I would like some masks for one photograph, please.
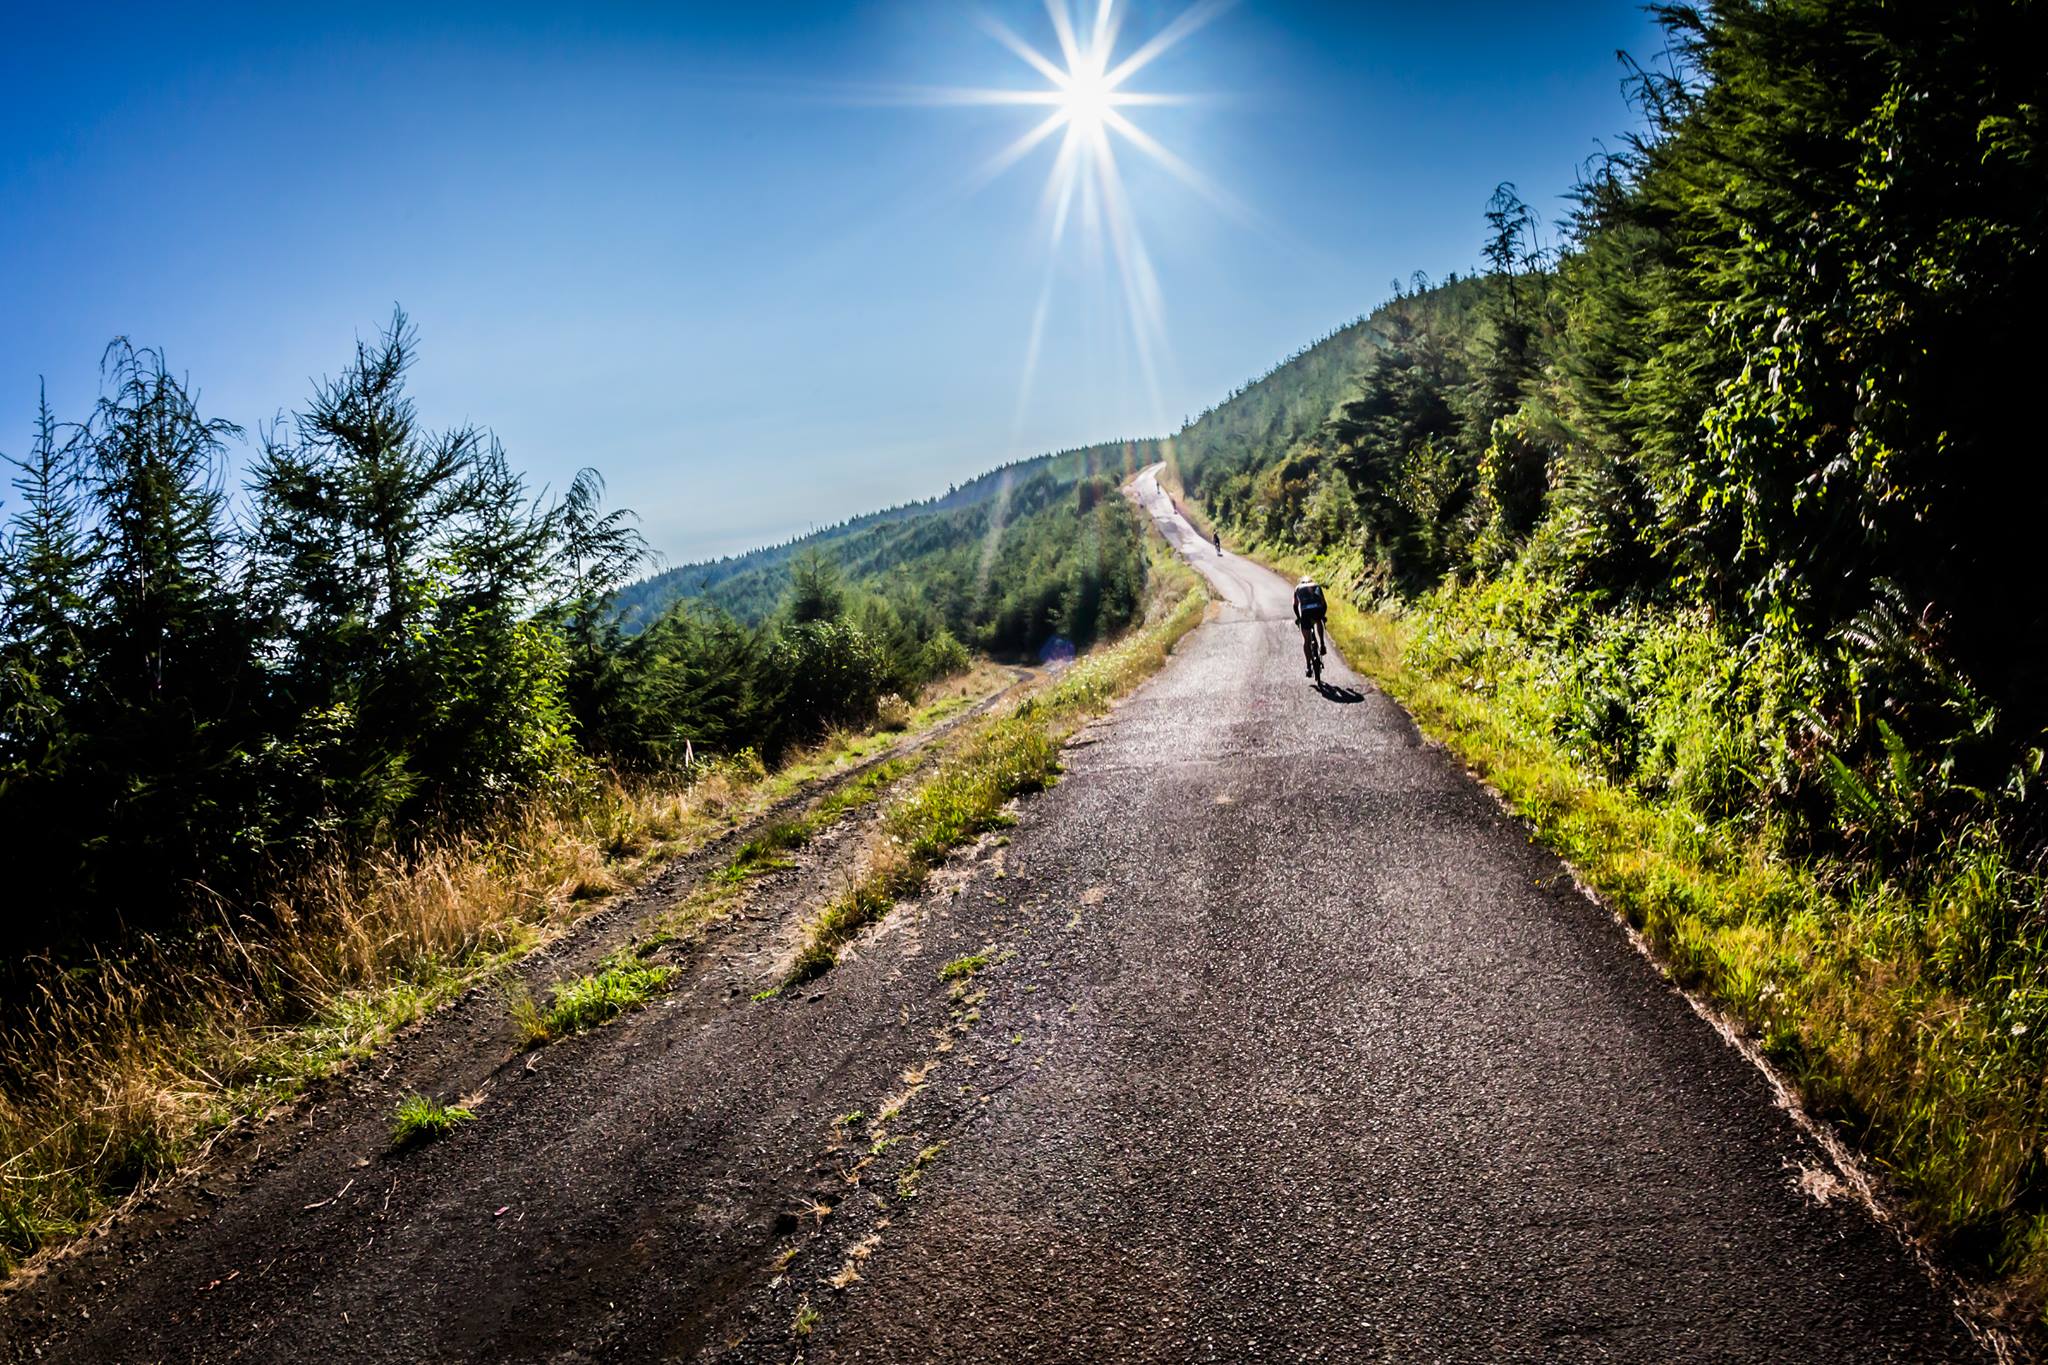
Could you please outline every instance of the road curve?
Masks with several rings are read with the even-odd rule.
[[[1013,897],[1063,909],[1102,895],[1023,972],[991,984],[985,1016],[1039,1022],[1043,1052],[982,1109],[813,1350],[812,1359],[1141,1361],[1422,1360],[1857,1361],[1979,1359],[1956,1317],[1898,1245],[1848,1198],[1818,1204],[1800,1186],[1827,1161],[1774,1103],[1766,1081],[1710,1029],[1527,835],[1393,704],[1332,657],[1323,694],[1303,678],[1287,583],[1255,563],[1216,551],[1180,518],[1148,472],[1135,487],[1138,502],[1208,580],[1224,605],[1166,669],[1072,756],[1068,778],[1036,805],[1008,853]]]

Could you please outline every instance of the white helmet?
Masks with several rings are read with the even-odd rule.
[[[1299,580],[1298,587],[1312,587],[1316,585],[1314,579],[1310,576],[1304,576]]]

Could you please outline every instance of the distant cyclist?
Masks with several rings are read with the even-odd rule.
[[[1305,675],[1314,676],[1320,659],[1327,651],[1323,628],[1327,612],[1327,606],[1323,590],[1312,577],[1304,576],[1296,586],[1293,596],[1293,610],[1295,619],[1302,632],[1306,665]]]
[[[1222,549],[1220,535],[1220,530],[1213,532],[1215,548],[1219,556],[1223,553]]]

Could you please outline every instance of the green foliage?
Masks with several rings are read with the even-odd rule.
[[[476,1120],[475,1112],[463,1107],[446,1105],[419,1095],[411,1095],[401,1102],[394,1115],[391,1134],[394,1147],[405,1148],[424,1144],[446,1136],[463,1124]]]
[[[619,619],[628,632],[644,628],[679,601],[692,600],[721,609],[752,625],[774,618],[788,597],[794,562],[815,551],[837,566],[843,583],[884,590],[892,580],[913,579],[927,586],[923,598],[934,603],[953,599],[932,589],[933,574],[916,562],[934,550],[953,551],[970,542],[978,548],[991,532],[1019,520],[1021,510],[1010,505],[1017,490],[1042,477],[1061,490],[1095,475],[1125,476],[1156,458],[1152,442],[1118,442],[1036,457],[1000,467],[928,501],[872,513],[783,544],[719,560],[670,569],[623,588],[615,597]],[[956,623],[954,629],[963,640],[971,636]],[[964,581],[971,586],[976,578],[971,570]]]
[[[585,472],[559,502],[532,499],[496,444],[478,430],[422,431],[403,389],[415,339],[401,314],[292,420],[265,433],[250,472],[247,515],[230,518],[220,462],[232,426],[206,417],[160,355],[117,342],[106,354],[107,391],[86,423],[62,429],[46,410],[15,484],[21,495],[0,560],[0,832],[25,914],[10,917],[3,931],[27,947],[76,946],[116,931],[181,929],[195,913],[243,908],[318,860],[477,826],[590,779],[575,741],[575,705],[611,648],[600,603],[640,553],[620,513],[600,514],[596,476]]]
[[[577,728],[587,748],[621,767],[657,769],[751,745],[772,759],[831,730],[868,724],[886,696],[911,697],[928,682],[963,671],[972,659],[966,641],[1000,656],[1029,658],[1080,649],[1133,623],[1141,608],[1147,574],[1141,527],[1112,480],[1136,454],[1122,446],[1036,461],[1023,477],[992,476],[984,499],[873,522],[853,536],[824,535],[791,552],[763,552],[760,564],[717,580],[703,601],[677,601],[617,644],[603,662],[608,672]],[[774,610],[762,612],[757,593],[772,585],[782,594]],[[757,624],[746,625],[739,613],[756,613]]]
[[[21,931],[33,943],[84,907],[97,909],[151,895],[159,886],[232,882],[250,860],[245,828],[260,800],[260,781],[245,759],[262,726],[245,704],[263,688],[254,632],[239,604],[232,578],[232,538],[215,462],[233,426],[201,418],[190,395],[157,354],[116,342],[105,357],[106,390],[89,420],[61,439],[47,409],[17,487],[25,494],[0,563],[7,612],[0,656],[7,696],[7,724],[0,731],[0,851],[14,870],[18,916],[0,932]]]
[[[811,738],[828,728],[858,726],[873,718],[877,701],[888,686],[888,662],[872,638],[847,621],[835,619],[788,622],[776,635],[767,660],[767,686],[773,690],[777,738],[785,742]]]
[[[930,679],[939,679],[965,672],[971,664],[971,657],[965,646],[947,630],[942,628],[923,644],[917,670]]]
[[[1081,650],[1132,622],[1145,586],[1141,526],[1114,490],[1118,480],[1152,458],[1150,444],[1120,443],[1049,456],[1008,467],[932,503],[885,513],[738,559],[670,571],[620,593],[621,617],[628,626],[652,630],[685,599],[692,613],[723,612],[755,626],[804,625],[845,619],[880,647],[890,690],[903,693],[964,667],[970,647],[1003,657],[1034,658],[1049,644]]]

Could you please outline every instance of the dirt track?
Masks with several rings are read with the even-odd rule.
[[[739,1359],[744,1360],[1974,1360],[1959,1322],[1891,1237],[1848,1197],[1819,1201],[1829,1167],[1743,1062],[1457,766],[1333,657],[1326,691],[1308,686],[1278,578],[1197,542],[1148,483],[1140,491],[1225,602],[1158,679],[1078,739],[1061,785],[1026,804],[1009,839],[985,841],[922,905],[902,908],[809,992],[752,1005],[804,899],[839,873],[829,844],[753,916],[712,936],[664,1002],[615,1026],[494,1067],[480,1122],[409,1156],[385,1153],[382,1127],[407,1062],[343,1088],[232,1187],[116,1234],[0,1307],[8,1358],[95,1360]],[[988,957],[980,973],[948,983],[938,969],[969,952]]]

